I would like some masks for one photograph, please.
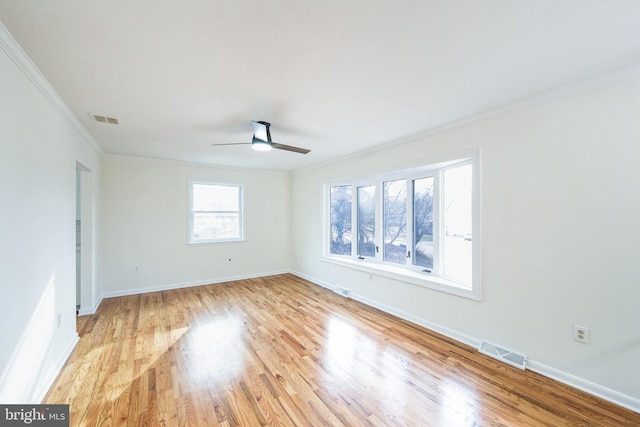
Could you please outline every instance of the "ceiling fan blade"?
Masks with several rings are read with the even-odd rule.
[[[298,153],[302,154],[306,154],[310,152],[311,150],[306,149],[277,143],[272,143],[272,148],[284,150]]]
[[[214,143],[210,145],[213,146],[222,146],[239,145],[251,145],[251,143]]]

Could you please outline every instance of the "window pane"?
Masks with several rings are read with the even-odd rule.
[[[460,167],[452,168],[444,171],[443,177],[444,181],[444,246],[443,250],[444,270],[445,275],[462,283],[471,284],[472,278],[472,165],[466,165]]]
[[[351,255],[351,227],[352,193],[351,186],[330,186],[330,254]]]
[[[413,181],[413,205],[414,225],[413,229],[414,255],[414,264],[426,268],[433,268],[433,195],[434,177],[418,179]]]
[[[383,216],[384,238],[384,261],[402,264],[406,264],[406,180],[397,180],[383,183]]]
[[[211,184],[193,184],[193,211],[239,211],[239,187],[234,186]]]
[[[375,186],[363,186],[357,188],[358,230],[358,256],[375,257],[375,244],[374,240],[375,234]]]
[[[227,239],[240,238],[240,223],[239,214],[233,213],[194,213],[194,239],[198,240]]]

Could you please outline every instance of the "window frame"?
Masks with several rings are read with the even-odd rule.
[[[377,259],[377,261],[394,265],[406,267],[408,255],[406,236],[408,236],[411,230],[411,227],[408,220],[410,212],[410,204],[407,196],[409,189],[407,185],[408,179],[404,176],[400,178],[395,177],[391,178],[387,178],[383,176],[379,183],[379,192],[383,203],[379,207],[379,211],[382,224],[380,240],[381,254]],[[403,263],[395,262],[390,259],[387,259],[387,238],[385,225],[387,216],[385,191],[387,183],[404,182],[404,223],[405,246]],[[397,238],[400,233],[395,236]]]
[[[415,222],[415,205],[414,201],[415,187],[414,181],[427,178],[432,178],[434,187],[432,220],[433,224],[433,255],[432,266],[429,274],[439,276],[442,270],[440,262],[441,256],[440,251],[442,243],[441,240],[441,225],[440,217],[441,195],[440,187],[441,177],[441,170],[427,170],[427,171],[409,176],[407,178],[408,195],[407,200],[408,205],[407,212],[411,214],[411,220],[407,222],[407,234],[411,240],[411,254],[407,263],[407,268],[422,273],[429,268],[415,264],[416,251],[415,248],[416,245],[414,232]]]
[[[355,209],[352,201],[352,229],[355,227],[356,244],[355,253],[358,259],[375,259],[377,253],[379,249],[375,238],[376,234],[380,228],[380,222],[378,217],[375,213],[377,211],[377,207],[380,202],[380,196],[377,190],[377,184],[375,181],[368,180],[364,181],[358,181],[353,184],[352,189],[356,193],[353,199],[356,203]],[[359,235],[360,231],[359,210],[360,209],[359,202],[359,189],[361,188],[374,186],[374,257],[359,253]]]
[[[205,180],[190,179],[188,182],[188,207],[187,245],[193,245],[214,244],[232,242],[240,242],[245,241],[245,204],[244,202],[245,188],[244,184]],[[194,230],[195,226],[194,221],[195,214],[200,212],[221,213],[234,213],[238,214],[239,237],[208,239],[196,239],[194,235]],[[201,211],[194,211],[194,185],[206,185],[238,188],[238,210],[225,211],[221,210]]]
[[[323,261],[362,271],[369,274],[369,279],[376,275],[476,300],[482,300],[481,244],[480,221],[480,192],[479,149],[473,149],[413,163],[387,171],[381,171],[364,176],[328,181],[323,184],[324,193],[323,208]],[[441,212],[444,194],[443,187],[443,175],[445,170],[465,165],[470,164],[472,168],[471,196],[472,200],[471,283],[467,285],[444,275],[443,247],[444,243],[444,217]],[[327,196],[332,186],[352,185],[352,230],[358,230],[357,197],[357,188],[366,185],[376,185],[376,234],[374,241],[379,250],[375,254],[375,258],[359,256],[357,252],[357,240],[352,242],[351,255],[341,255],[331,254],[326,250],[329,243],[329,237],[325,230],[328,226],[327,205]],[[382,213],[382,183],[403,178],[407,182],[406,195],[407,210],[406,219],[407,252],[411,251],[404,265],[384,261],[384,235]],[[433,268],[429,269],[415,264],[415,245],[413,232],[415,217],[413,210],[414,194],[414,180],[433,177],[434,181],[433,208],[433,235],[434,243]]]
[[[326,252],[332,255],[339,256],[343,256],[345,255],[334,253],[332,252],[333,246],[332,236],[333,230],[331,219],[332,202],[331,195],[331,188],[327,186],[326,191],[327,191],[325,200],[326,198],[328,205],[326,210],[326,214],[327,220],[323,223],[327,225],[328,235],[327,233],[328,240],[326,241],[327,247]],[[349,234],[350,232],[350,249],[353,253],[353,227],[354,221],[353,196],[353,187],[350,185],[344,185],[344,187],[351,187],[350,202],[350,206],[351,214],[349,227],[350,227]],[[334,185],[333,187],[339,187],[342,185]]]

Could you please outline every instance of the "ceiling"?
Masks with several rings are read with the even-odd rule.
[[[0,19],[105,153],[152,157],[219,165],[292,171],[406,138],[615,70],[640,63],[640,2],[636,0],[368,0],[303,2],[291,0],[113,0],[100,2],[76,0],[0,0]],[[251,120],[269,121],[274,142],[312,149],[305,155],[278,150],[255,152],[248,145],[212,147],[212,143],[251,141]],[[117,117],[119,125],[97,123],[88,113]]]

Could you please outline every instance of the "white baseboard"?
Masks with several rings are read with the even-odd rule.
[[[640,399],[635,398],[576,376],[549,366],[548,366],[530,359],[527,362],[527,369],[590,394],[635,412],[640,413]]]
[[[429,329],[456,340],[476,348],[480,345],[480,340],[458,332],[433,322],[431,322],[379,302],[351,292],[351,298],[372,307],[380,309],[380,310]],[[322,287],[326,288],[335,292],[335,287],[327,283],[308,276],[296,271],[290,273],[307,280]]]
[[[81,316],[96,314],[95,313],[101,303],[103,298],[101,296],[95,303],[92,307],[88,308],[83,308],[81,307],[78,311],[78,315]]]
[[[528,358],[527,369],[600,398],[607,401],[635,412],[640,413],[640,399],[627,395],[568,373],[532,360]],[[360,302],[421,326],[478,349],[481,340],[410,314],[352,292],[351,298]],[[292,274],[307,280],[319,286],[335,291],[335,287],[330,284],[296,271],[291,271]]]
[[[352,298],[367,305],[371,306],[398,317],[453,339],[478,349],[481,340],[472,337],[441,325],[418,317],[362,296],[357,294],[352,294]]]
[[[32,378],[32,382],[26,383],[23,376],[15,373],[25,368],[19,364],[30,356],[17,352],[14,353],[5,371],[0,379],[0,399],[3,404],[15,404],[32,403],[36,404],[41,402],[53,384],[56,378],[59,373],[79,341],[79,337],[76,332],[69,340],[65,349],[52,364],[46,363],[49,357],[50,348],[47,353],[40,362],[40,366],[27,366],[40,371],[42,375],[36,375]],[[22,342],[26,339],[28,341],[31,337],[23,337]],[[19,345],[18,350],[23,346]]]
[[[130,289],[106,292],[101,296],[100,300],[107,298],[140,294],[177,289],[193,287],[227,282],[241,280],[277,275],[281,274],[290,273],[289,268],[284,270],[258,273],[246,275],[231,276],[188,282],[177,283],[141,288]]]
[[[42,402],[44,398],[56,379],[80,339],[76,333],[72,340],[69,342],[65,351],[51,368],[35,393],[36,398],[35,399],[36,402]]]

